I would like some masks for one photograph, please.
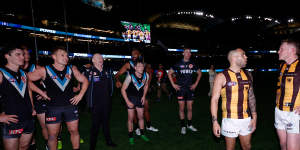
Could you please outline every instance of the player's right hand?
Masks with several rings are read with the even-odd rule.
[[[122,83],[120,81],[116,81],[116,86],[117,88],[121,88],[122,87]]]
[[[17,123],[18,122],[18,118],[17,120],[18,116],[14,115],[6,115],[5,113],[1,113],[0,116],[0,122],[7,123],[5,124],[10,124],[12,122],[13,123]]]
[[[215,136],[219,138],[220,137],[220,133],[221,129],[220,126],[217,121],[214,121],[213,124],[213,132]]]
[[[130,108],[133,108],[134,106],[135,105],[130,102],[127,102],[127,106]]]
[[[174,84],[173,87],[176,91],[179,91],[180,90],[180,86],[176,84]]]

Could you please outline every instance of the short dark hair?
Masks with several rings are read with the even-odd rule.
[[[139,51],[137,52],[141,53],[139,49],[137,48],[132,48],[131,52],[135,51]]]
[[[284,39],[284,41],[283,39],[281,43],[286,43],[290,45],[293,45],[296,49],[296,54],[299,54],[300,52],[299,53],[300,49],[300,45],[299,41],[298,41],[294,39]]]
[[[134,62],[134,66],[137,66],[138,63],[140,63],[144,65],[145,67],[145,63],[141,60],[137,59],[139,60],[137,60]]]
[[[17,49],[19,49],[24,50],[18,45],[4,45],[1,50],[1,51],[3,55],[7,54],[11,54],[11,52]]]
[[[63,46],[57,46],[52,49],[52,53],[50,54],[54,54],[58,51],[61,50],[67,52],[66,48]]]
[[[5,57],[6,54],[10,55],[13,51],[17,49],[21,49],[22,51],[22,49],[19,45],[15,44],[7,44],[0,46],[0,53],[1,51],[0,57],[1,59],[0,64],[3,65],[7,64],[7,59]]]

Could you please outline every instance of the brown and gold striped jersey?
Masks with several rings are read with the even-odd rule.
[[[248,71],[242,70],[238,73],[236,73],[229,69],[227,69],[221,73],[225,74],[224,75],[226,79],[226,83],[224,87],[221,89],[222,105],[223,118],[242,119],[250,117],[250,111],[248,106],[249,100],[248,96],[250,87],[251,87],[252,81]]]
[[[300,77],[299,72],[300,74],[300,68],[299,61],[298,59],[289,65],[285,63],[281,64],[280,68],[280,72],[279,79],[277,85],[278,87],[277,92],[276,107],[281,110],[283,111],[287,111],[292,112],[296,107],[300,106],[300,98],[299,94],[300,84]]]

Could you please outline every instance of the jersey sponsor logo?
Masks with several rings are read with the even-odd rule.
[[[51,122],[52,121],[56,121],[56,117],[49,117],[45,119],[47,120],[45,121]]]
[[[10,130],[9,131],[10,136],[11,135],[22,134],[23,132],[23,127],[22,129]]]
[[[49,74],[51,78],[62,91],[64,91],[71,79],[71,75],[72,73],[71,67],[67,66],[65,78],[64,76],[63,80],[61,80],[61,79],[57,77],[57,75],[54,71],[50,66],[46,66],[47,73]]]
[[[192,74],[193,72],[193,70],[188,69],[187,69],[180,70],[180,73],[183,74]]]
[[[292,106],[293,104],[289,102],[285,102],[284,105],[285,106]]]
[[[240,80],[240,84],[250,84],[250,81],[248,80],[245,81],[245,80],[241,81]]]
[[[16,79],[8,72],[5,69],[1,68],[0,69],[0,70],[3,74],[6,79],[13,85],[20,95],[24,98],[25,93],[27,84],[27,79],[26,75],[23,70],[20,69],[21,77],[20,83],[18,83]]]
[[[232,82],[228,82],[227,85],[228,86],[233,86],[237,85],[237,82],[236,82],[230,81]]]
[[[290,72],[288,73],[284,73],[285,76],[295,77],[296,75],[296,73],[294,72]]]

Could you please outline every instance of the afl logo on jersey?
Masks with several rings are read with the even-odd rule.
[[[286,80],[289,82],[291,82],[291,79],[289,78]]]
[[[184,65],[180,65],[180,68],[184,68],[185,66]]]
[[[228,81],[227,86],[233,86],[237,85],[237,82],[229,82]]]
[[[54,79],[57,79],[57,76],[53,76],[50,78]]]
[[[71,75],[70,74],[66,74],[65,76],[67,79],[71,79]]]
[[[189,68],[192,69],[193,68],[193,64],[189,64]]]

